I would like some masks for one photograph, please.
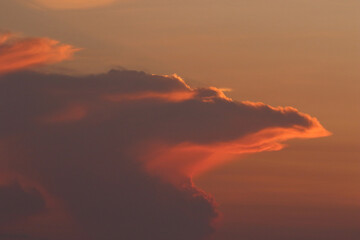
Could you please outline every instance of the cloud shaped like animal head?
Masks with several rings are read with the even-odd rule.
[[[71,239],[80,236],[84,239],[202,239],[212,233],[214,220],[218,215],[211,197],[193,185],[191,177],[224,162],[229,154],[239,154],[279,150],[283,147],[282,142],[292,138],[312,138],[330,135],[317,120],[290,107],[272,107],[263,103],[239,102],[226,97],[222,90],[215,88],[191,88],[178,75],[166,76],[150,75],[143,72],[113,70],[104,74],[77,77],[29,72],[14,73],[0,77],[0,110],[3,114],[0,126],[0,168],[10,176],[20,176],[23,182],[32,181],[42,192],[47,203],[56,198],[54,209],[61,209],[74,224],[74,230],[66,239]],[[56,236],[56,231],[50,233],[41,231],[41,220],[37,231],[33,230],[34,235],[44,237]]]

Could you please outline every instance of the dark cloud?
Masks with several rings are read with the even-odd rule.
[[[16,182],[10,184],[4,185],[0,185],[0,213],[1,211],[0,220],[0,224],[6,222],[11,221],[15,221],[19,219],[39,213],[45,209],[45,202],[39,191],[35,189],[29,189],[25,190]]]
[[[44,194],[56,200],[47,211],[60,211],[68,213],[64,221],[72,224],[74,231],[68,233],[65,239],[116,239],[197,240],[207,238],[214,230],[214,224],[218,214],[213,200],[205,193],[194,186],[191,180],[191,176],[222,162],[227,153],[246,153],[281,149],[281,142],[290,138],[305,138],[325,136],[329,134],[317,120],[292,108],[275,108],[261,103],[237,102],[227,98],[221,90],[216,88],[191,89],[179,76],[159,76],[133,71],[113,71],[105,74],[77,77],[26,72],[16,73],[0,76],[0,110],[2,114],[0,129],[0,167],[7,173],[21,176],[24,183],[40,186]],[[43,224],[37,224],[37,230],[33,230],[40,238],[61,239],[55,232],[61,230],[45,231]]]

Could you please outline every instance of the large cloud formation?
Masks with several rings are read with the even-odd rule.
[[[316,119],[289,107],[273,107],[260,103],[232,101],[218,88],[191,88],[177,75],[167,76],[150,75],[143,72],[113,70],[107,73],[80,77],[30,72],[19,72],[0,76],[0,194],[4,202],[17,210],[8,210],[9,218],[0,217],[0,232],[4,239],[32,239],[107,240],[118,239],[195,240],[206,239],[214,230],[214,224],[218,215],[213,199],[194,185],[191,180],[193,176],[226,161],[230,155],[279,150],[283,147],[282,142],[291,138],[311,138],[329,135]]]
[[[26,68],[32,67],[38,65],[56,63],[71,58],[74,52],[78,50],[72,46],[67,44],[60,44],[58,41],[47,38],[26,38],[17,36],[11,33],[0,33],[0,74]]]

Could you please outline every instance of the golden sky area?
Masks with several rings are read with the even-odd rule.
[[[111,4],[112,3],[116,1],[117,0],[31,0],[26,2],[31,5],[29,6],[48,8],[48,9],[57,10],[82,9],[84,9],[98,7]]]
[[[0,5],[0,30],[14,34],[20,39],[34,37],[32,41],[39,42],[44,46],[41,60],[34,63],[58,62],[74,55],[69,61],[47,66],[40,65],[36,70],[74,75],[105,72],[111,68],[137,70],[160,75],[179,74],[192,88],[211,87],[232,89],[225,93],[229,98],[240,101],[264,102],[273,106],[290,106],[317,118],[332,135],[324,138],[287,140],[284,150],[242,155],[230,154],[230,161],[195,176],[194,181],[197,186],[213,196],[222,214],[218,229],[212,237],[216,240],[252,239],[257,240],[319,240],[356,240],[360,238],[360,146],[358,138],[360,134],[360,29],[359,0],[326,0],[314,1],[306,0],[212,1],[196,0],[175,1],[153,0],[120,1],[104,0],[100,1],[14,0],[1,0]],[[166,99],[174,103],[193,98],[193,93],[187,93],[148,92],[126,95],[108,94],[103,98],[115,102],[153,98]],[[43,121],[54,122],[61,116],[71,120],[83,118],[88,108],[81,103],[77,103],[45,117]],[[0,58],[0,72],[5,72],[3,62],[9,63],[9,58]],[[54,53],[62,52],[61,58],[54,58]],[[25,62],[21,67],[33,67]],[[173,156],[171,150],[163,156]],[[0,38],[0,44],[8,40]],[[12,65],[15,70],[20,65]],[[179,148],[186,153],[187,148]]]

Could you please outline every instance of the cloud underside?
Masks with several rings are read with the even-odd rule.
[[[29,202],[20,205],[35,206],[33,212],[26,208],[18,210],[10,223],[0,219],[0,231],[9,234],[21,234],[35,238],[58,239],[165,239],[203,239],[214,231],[214,222],[218,215],[214,202],[211,197],[193,185],[191,177],[226,161],[230,155],[280,150],[283,141],[293,138],[311,138],[325,136],[329,134],[316,119],[291,107],[275,108],[262,103],[242,102],[233,101],[217,88],[191,88],[179,76],[158,76],[135,71],[113,71],[103,74],[77,77],[26,72],[11,73],[0,77],[0,110],[2,114],[0,121],[0,180],[4,187],[0,189],[16,189],[4,199],[8,202],[21,196],[28,196]],[[36,190],[21,193],[20,185]],[[6,188],[5,182],[19,182],[15,185]]]

